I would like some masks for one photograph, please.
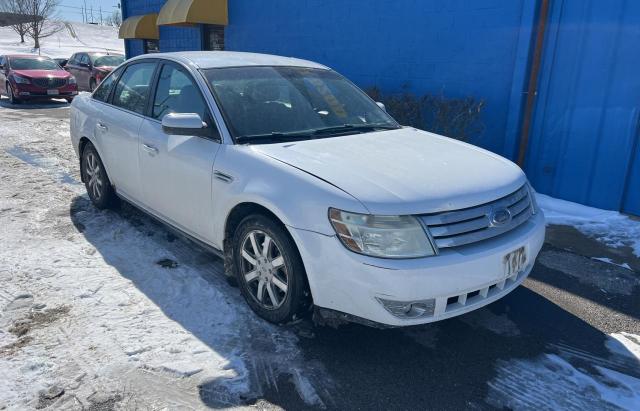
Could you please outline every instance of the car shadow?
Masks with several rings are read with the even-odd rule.
[[[550,253],[556,256],[557,261],[568,254],[571,258],[582,262],[579,272],[572,276],[559,269],[568,263],[559,263],[552,267],[547,267],[539,263],[539,269],[532,273],[531,278],[565,291],[572,294],[589,300],[597,304],[627,315],[636,319],[640,319],[640,273],[599,261],[595,261],[587,257],[571,255],[566,251],[549,244],[545,244],[541,252],[542,258],[548,258],[544,253]],[[589,276],[596,277],[596,284],[589,283]]]
[[[199,396],[204,405],[213,408],[225,408],[236,405],[273,404],[288,409],[481,409],[490,408],[485,402],[489,394],[489,384],[497,375],[496,364],[513,359],[533,359],[548,353],[562,354],[562,346],[600,358],[610,355],[605,347],[606,335],[583,320],[526,287],[520,287],[504,298],[484,308],[460,317],[428,325],[398,329],[376,329],[353,324],[338,328],[314,327],[308,319],[292,325],[277,327],[260,320],[248,308],[235,288],[226,281],[220,259],[173,233],[164,226],[131,206],[124,204],[117,211],[97,211],[85,197],[75,197],[70,205],[70,216],[75,226],[110,265],[142,292],[167,316],[224,358],[229,359],[229,368],[239,375],[248,375],[250,391],[235,396],[226,378],[214,378],[199,384]],[[158,276],[160,268],[152,263],[147,267],[131,258],[136,255],[125,248],[148,240],[179,267],[186,267],[207,283],[236,314],[234,330],[219,326],[221,304],[212,304],[209,310],[194,312],[199,307],[188,287],[168,293],[157,287],[150,277]],[[291,344],[294,349],[283,349]],[[537,264],[534,273],[541,269]]]
[[[47,99],[30,101],[22,102],[19,104],[11,104],[8,98],[0,98],[0,108],[11,109],[9,110],[32,109],[43,109],[62,108],[69,107],[70,103],[63,99],[53,99],[49,100]]]

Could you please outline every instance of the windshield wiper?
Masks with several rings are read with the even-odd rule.
[[[394,130],[400,128],[394,125],[384,124],[343,124],[343,125],[328,127],[314,130],[312,135],[319,135],[337,133],[347,132],[354,131],[360,131],[364,132],[368,131],[385,130]]]
[[[259,142],[263,143],[274,142],[279,142],[298,141],[303,140],[311,138],[311,134],[307,133],[293,132],[289,133],[275,132],[270,133],[246,135],[235,137],[235,141],[238,143],[246,143]]]

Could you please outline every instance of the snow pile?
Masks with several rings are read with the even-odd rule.
[[[609,358],[605,359],[593,356],[575,349],[561,350],[559,354],[544,354],[532,360],[499,360],[496,376],[489,384],[488,402],[499,408],[508,408],[516,410],[533,409],[561,409],[640,410],[640,336],[626,333],[610,335],[605,344],[610,352]],[[596,369],[596,373],[586,372],[590,368]]]
[[[222,261],[185,240],[174,237],[150,218],[126,206],[118,211],[99,211],[89,203],[78,175],[78,162],[68,139],[69,120],[22,116],[19,121],[0,121],[0,238],[4,239],[0,252],[0,409],[196,409],[241,405],[272,391],[277,393],[284,380],[293,383],[303,402],[320,407],[330,404],[329,378],[321,364],[305,360],[298,346],[297,335],[285,328],[278,328],[259,319],[224,278]],[[322,383],[323,391],[315,391]]]
[[[54,58],[69,58],[74,52],[85,51],[108,51],[124,53],[124,41],[118,38],[118,31],[116,27],[64,22],[62,31],[41,40],[41,47],[40,54]],[[0,54],[37,54],[37,50],[33,50],[33,40],[26,36],[24,44],[20,44],[20,37],[9,27],[0,27]]]
[[[554,198],[538,193],[536,197],[538,204],[543,210],[548,224],[569,225],[573,226],[586,235],[593,237],[614,248],[628,246],[633,249],[636,256],[640,257],[640,221],[633,220],[615,211],[611,211],[594,208],[571,202]]]

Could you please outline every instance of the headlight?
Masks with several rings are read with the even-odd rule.
[[[76,84],[77,82],[75,77],[74,76],[70,76],[68,79],[68,83],[71,84]]]
[[[29,84],[31,83],[29,79],[27,78],[15,75],[14,74],[13,78],[16,83],[21,84]]]
[[[389,258],[411,258],[431,256],[435,254],[424,229],[415,217],[409,216],[380,216],[352,213],[330,208],[329,213],[330,222],[343,245],[353,252],[376,257]]]

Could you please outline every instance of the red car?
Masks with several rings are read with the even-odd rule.
[[[102,52],[78,52],[71,57],[65,65],[65,69],[77,78],[79,90],[93,91],[98,84],[116,67],[123,63],[125,59],[124,55]]]
[[[78,94],[78,90],[75,77],[63,69],[51,58],[33,55],[2,55],[0,59],[0,95],[7,95],[13,105],[26,100],[49,98],[64,98],[70,102]]]

